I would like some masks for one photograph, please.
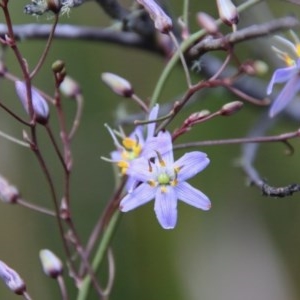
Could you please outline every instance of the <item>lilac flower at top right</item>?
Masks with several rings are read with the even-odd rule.
[[[274,47],[273,48],[281,60],[282,59],[284,61],[287,67],[279,68],[275,70],[269,83],[267,89],[267,93],[269,96],[272,92],[274,84],[281,83],[285,83],[285,85],[272,104],[269,112],[269,116],[273,117],[283,110],[295,96],[299,92],[300,88],[300,42],[298,38],[294,32],[291,32],[291,35],[295,43],[293,43],[287,39],[283,38],[279,36],[274,36],[279,44],[281,49]]]

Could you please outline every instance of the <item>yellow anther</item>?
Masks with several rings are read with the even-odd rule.
[[[124,175],[125,175],[129,166],[129,163],[125,161],[121,160],[123,161],[119,161],[117,164],[118,166],[121,170],[121,174]]]
[[[148,183],[151,187],[155,187],[156,186],[156,182],[153,180],[149,180]]]
[[[284,55],[283,53],[283,59],[285,62],[287,66],[291,66],[295,65],[295,63],[294,59],[292,59],[289,55],[285,53]]]
[[[125,148],[128,149],[132,150],[135,146],[136,148],[137,142],[137,141],[132,139],[132,138],[125,137],[122,142]]]

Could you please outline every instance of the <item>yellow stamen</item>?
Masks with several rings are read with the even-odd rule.
[[[296,63],[295,62],[289,55],[285,53],[284,55],[283,53],[283,59],[285,62],[287,66],[292,66]]]
[[[153,180],[149,180],[148,183],[151,187],[155,187],[156,186],[156,182]]]

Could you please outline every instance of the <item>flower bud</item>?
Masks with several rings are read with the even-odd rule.
[[[197,15],[197,21],[199,25],[200,26],[207,31],[207,33],[214,35],[215,34],[218,32],[218,26],[215,19],[206,13],[202,12],[199,12]]]
[[[65,67],[65,63],[61,60],[57,60],[52,64],[52,68],[53,72],[58,73],[59,73],[63,70],[64,70]]]
[[[9,183],[4,177],[0,176],[0,200],[1,200],[6,203],[10,203],[12,204],[16,202],[20,195],[18,189],[14,186]]]
[[[47,249],[42,249],[39,254],[43,270],[46,275],[54,279],[63,274],[63,266],[61,261],[54,253]]]
[[[34,116],[36,121],[41,124],[45,124],[48,122],[49,114],[49,109],[48,105],[46,101],[39,93],[36,89],[32,88],[31,87],[32,105]],[[27,91],[25,82],[17,81],[15,83],[16,92],[24,108],[28,115],[29,115],[29,101],[27,97]]]
[[[23,280],[16,271],[15,271],[6,265],[4,262],[0,261],[0,277],[4,282],[8,288],[16,294],[20,295],[24,294],[25,291],[26,293],[26,286]]]
[[[243,104],[243,102],[239,101],[232,101],[234,102],[225,103],[227,104],[223,105],[220,111],[220,115],[225,116],[229,116],[237,112],[242,108]]]
[[[231,0],[216,0],[217,2],[217,4],[219,15],[222,21],[227,25],[231,26],[237,24],[239,20],[239,15],[236,7],[232,2]]]
[[[147,11],[154,23],[155,28],[162,33],[168,34],[172,29],[173,27],[172,21],[171,19],[162,9],[154,0],[137,0],[144,8]]]
[[[64,79],[60,85],[60,87],[59,88],[61,93],[67,97],[73,98],[74,97],[80,93],[80,88],[78,84],[78,83],[69,76],[65,76]]]
[[[124,97],[131,97],[133,93],[133,89],[131,85],[128,81],[121,77],[112,73],[105,72],[107,73],[102,73],[101,77],[102,81],[106,84],[117,94]]]

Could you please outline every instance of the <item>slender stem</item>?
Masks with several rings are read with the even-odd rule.
[[[35,76],[42,66],[50,49],[51,43],[53,39],[57,23],[58,23],[59,15],[55,13],[54,22],[48,38],[46,45],[42,54],[36,66],[30,75],[30,79],[31,79]]]
[[[29,292],[24,292],[23,295],[22,295],[24,299],[28,300],[32,300],[32,299],[28,293]]]
[[[185,74],[188,87],[192,87],[190,86],[192,85],[190,76],[187,64],[182,51],[181,50],[177,40],[173,32],[169,32],[169,35],[174,44],[176,48],[184,69]]]
[[[30,126],[30,123],[29,123],[18,116],[12,111],[0,102],[0,107],[3,109],[10,115],[18,121],[23,124],[27,126]]]
[[[80,93],[75,96],[77,107],[76,114],[74,119],[73,124],[68,136],[68,140],[71,141],[75,134],[79,126],[81,119],[83,108],[84,99],[83,98],[81,94]]]
[[[188,23],[189,19],[189,0],[184,0],[183,3],[183,10],[182,19],[184,24],[188,29],[189,27]]]
[[[47,215],[56,217],[56,213],[51,210],[48,209],[31,203],[23,199],[19,198],[18,198],[16,202],[18,204],[22,206],[30,209]]]
[[[296,131],[283,134],[271,136],[250,137],[242,138],[227,139],[217,140],[211,140],[194,142],[186,143],[179,144],[174,146],[174,150],[183,149],[194,147],[210,146],[223,145],[234,144],[255,143],[277,142],[283,142],[289,139],[297,138],[300,137],[300,129]]]
[[[62,276],[58,276],[57,279],[58,284],[61,292],[62,300],[67,300],[69,299],[66,287],[65,282]]]
[[[30,145],[26,142],[24,142],[18,139],[14,138],[14,137],[7,134],[1,131],[0,132],[0,136],[6,139],[7,140],[11,141],[11,142],[15,143],[24,147],[30,148]]]
[[[116,228],[121,215],[120,211],[117,210],[113,216],[112,217],[109,223],[104,232],[102,240],[101,240],[97,250],[96,253],[95,257],[92,264],[94,271],[96,271],[99,267],[110,243]],[[88,276],[86,276],[79,290],[79,292],[77,296],[77,300],[86,300],[88,296],[89,288],[90,290],[91,278]]]
[[[67,171],[67,167],[61,153],[60,154],[60,150],[57,144],[51,129],[48,124],[45,127],[51,141],[54,147],[56,153],[59,158],[59,161],[60,159],[62,165],[65,170],[66,171]]]

